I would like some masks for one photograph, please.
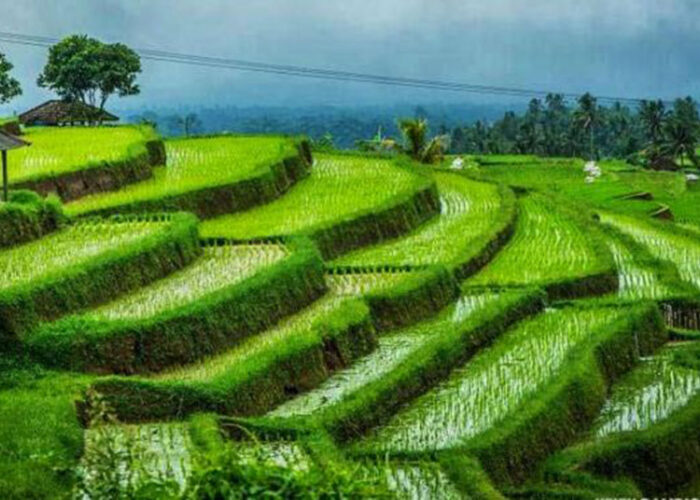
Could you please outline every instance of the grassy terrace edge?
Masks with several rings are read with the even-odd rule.
[[[259,166],[249,177],[231,182],[198,188],[183,192],[153,199],[121,204],[104,208],[82,211],[78,208],[68,211],[72,215],[78,216],[95,215],[107,215],[119,213],[155,212],[166,211],[188,211],[204,219],[248,209],[271,201],[281,196],[300,180],[309,175],[311,166],[313,160],[309,141],[304,138],[293,138],[283,137],[292,144],[293,152],[283,153],[273,162]],[[198,136],[204,139],[210,136]],[[225,137],[220,134],[215,137]]]
[[[59,228],[66,221],[60,201],[53,197],[43,199],[32,191],[10,191],[10,202],[0,204],[0,248],[27,242],[41,237]]]
[[[295,395],[289,392],[289,387],[299,387],[308,390],[318,385],[334,371],[348,365],[375,346],[377,333],[430,316],[456,298],[458,286],[448,272],[439,268],[417,273],[391,289],[380,293],[371,293],[361,298],[350,298],[326,319],[315,325],[311,332],[295,345],[285,345],[283,349],[260,357],[260,366],[247,378],[228,385],[222,390],[213,390],[204,384],[187,384],[120,377],[109,377],[96,381],[88,391],[84,406],[85,413],[89,413],[95,395],[108,403],[120,421],[135,422],[162,419],[181,418],[198,411],[217,411],[230,414],[260,415]],[[403,315],[401,319],[394,318],[395,314]],[[239,395],[250,394],[248,398]]]
[[[150,127],[140,126],[131,126],[139,129],[143,135],[143,141],[131,144],[120,159],[77,166],[73,170],[54,175],[46,174],[11,185],[16,189],[29,189],[44,195],[55,193],[64,201],[71,201],[90,194],[107,191],[116,190],[126,185],[150,178],[153,174],[152,167],[166,164],[166,154],[163,140]]]
[[[22,333],[30,330],[43,320],[54,319],[66,313],[104,302],[126,292],[136,289],[187,265],[200,253],[196,218],[190,214],[179,213],[175,214],[148,214],[141,216],[116,216],[106,219],[115,223],[133,220],[168,220],[168,226],[161,231],[118,250],[110,250],[82,264],[67,268],[59,275],[55,274],[25,285],[13,286],[0,293],[0,331],[6,335]]]
[[[74,315],[44,326],[31,334],[25,341],[32,353],[46,365],[77,371],[86,371],[98,373],[139,373],[160,371],[172,365],[190,363],[222,351],[244,338],[267,329],[286,316],[293,314],[318,298],[326,291],[323,264],[315,248],[306,239],[289,237],[283,241],[291,253],[280,261],[239,282],[210,293],[199,300],[156,315],[147,320],[139,319],[106,321]]]

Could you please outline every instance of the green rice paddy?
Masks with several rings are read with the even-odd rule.
[[[474,285],[520,285],[545,284],[602,272],[607,267],[599,255],[600,249],[594,248],[589,236],[570,218],[559,212],[550,201],[535,195],[531,195],[520,199],[520,215],[514,236],[506,247],[479,273],[469,281]]]
[[[334,263],[340,265],[364,265],[368,264],[387,265],[421,265],[456,262],[463,256],[469,253],[478,238],[488,231],[494,223],[502,202],[496,185],[477,182],[456,174],[440,172],[434,174],[440,194],[441,209],[439,215],[410,234],[403,238],[356,251],[337,259]]]
[[[243,212],[208,220],[201,225],[202,236],[213,237],[250,238],[297,233],[316,227],[341,221],[389,201],[394,197],[412,193],[420,179],[408,171],[395,166],[393,160],[347,156],[318,155],[311,176],[299,183],[285,196],[268,204]]]
[[[292,146],[285,139],[278,137],[245,137],[223,136],[207,138],[179,139],[166,141],[167,166],[154,168],[154,177],[145,181],[129,185],[118,191],[92,195],[82,198],[67,205],[68,212],[75,215],[146,201],[159,199],[202,188],[228,184],[250,177],[260,168],[280,160],[285,152],[289,152]]]
[[[13,151],[9,154],[8,171],[9,178],[14,183],[61,174],[123,159],[139,151],[146,153],[144,143],[152,134],[148,129],[134,126],[120,126],[116,127],[60,127],[36,127],[28,128],[22,138],[31,143],[31,146]]]
[[[227,245],[206,247],[202,256],[192,265],[150,285],[89,312],[86,317],[100,321],[147,318],[198,300],[208,294],[241,281],[254,274],[259,270],[283,259],[288,254],[282,245],[271,244],[231,244]]]
[[[572,349],[590,337],[595,330],[622,316],[622,311],[609,308],[584,309],[568,308],[544,313],[517,326],[499,338],[493,346],[480,353],[462,368],[455,371],[449,380],[417,400],[369,438],[367,445],[380,450],[396,452],[407,451],[413,452],[446,449],[459,445],[489,429],[515,411],[549,382],[556,378]]]

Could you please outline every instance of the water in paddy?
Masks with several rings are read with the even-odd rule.
[[[646,429],[655,423],[662,421],[684,406],[694,397],[700,394],[700,371],[682,366],[673,363],[672,354],[673,349],[682,349],[684,346],[669,346],[653,357],[643,358],[641,364],[615,385],[613,390],[594,426],[595,437],[603,437],[613,433]]]
[[[312,414],[322,409],[337,403],[368,384],[388,374],[408,359],[433,335],[439,335],[442,330],[452,328],[489,303],[497,299],[498,295],[491,293],[485,293],[474,295],[464,295],[456,303],[434,320],[429,320],[403,329],[393,334],[387,335],[379,338],[379,345],[373,352],[359,360],[350,367],[336,373],[317,388],[287,402],[272,411],[269,415],[277,417],[287,417]]]
[[[446,475],[437,464],[425,463],[399,463],[392,462],[385,464],[367,467],[367,472],[374,477],[378,477],[385,482],[390,492],[398,499],[415,500],[457,500],[464,497],[455,487]]]
[[[85,433],[85,450],[81,463],[84,480],[81,489],[81,496],[86,499],[100,497],[105,486],[115,489],[128,496],[137,490],[139,486],[149,481],[172,482],[182,490],[192,471],[191,444],[186,424],[178,423],[156,423],[137,425],[107,425],[90,428]]]

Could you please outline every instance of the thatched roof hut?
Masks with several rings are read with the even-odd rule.
[[[61,125],[84,124],[98,122],[108,122],[119,121],[118,117],[106,111],[100,112],[99,108],[76,101],[50,100],[19,115],[19,121],[24,125],[28,126],[37,125],[54,126]]]

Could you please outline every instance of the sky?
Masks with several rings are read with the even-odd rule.
[[[135,48],[156,49],[200,55],[428,79],[578,93],[588,91],[598,95],[669,99],[686,95],[700,96],[700,0],[245,0],[24,0],[3,3],[0,31],[52,37],[84,33],[107,42],[120,41]],[[144,60],[140,96],[109,102],[111,109],[148,107],[233,105],[244,106],[328,105],[353,106],[415,102],[502,102],[503,97],[399,88],[357,83],[337,82],[182,65]],[[20,80],[25,93],[0,111],[21,111],[52,96],[35,84],[46,58],[46,49],[0,43],[0,49],[15,66],[13,75]]]

